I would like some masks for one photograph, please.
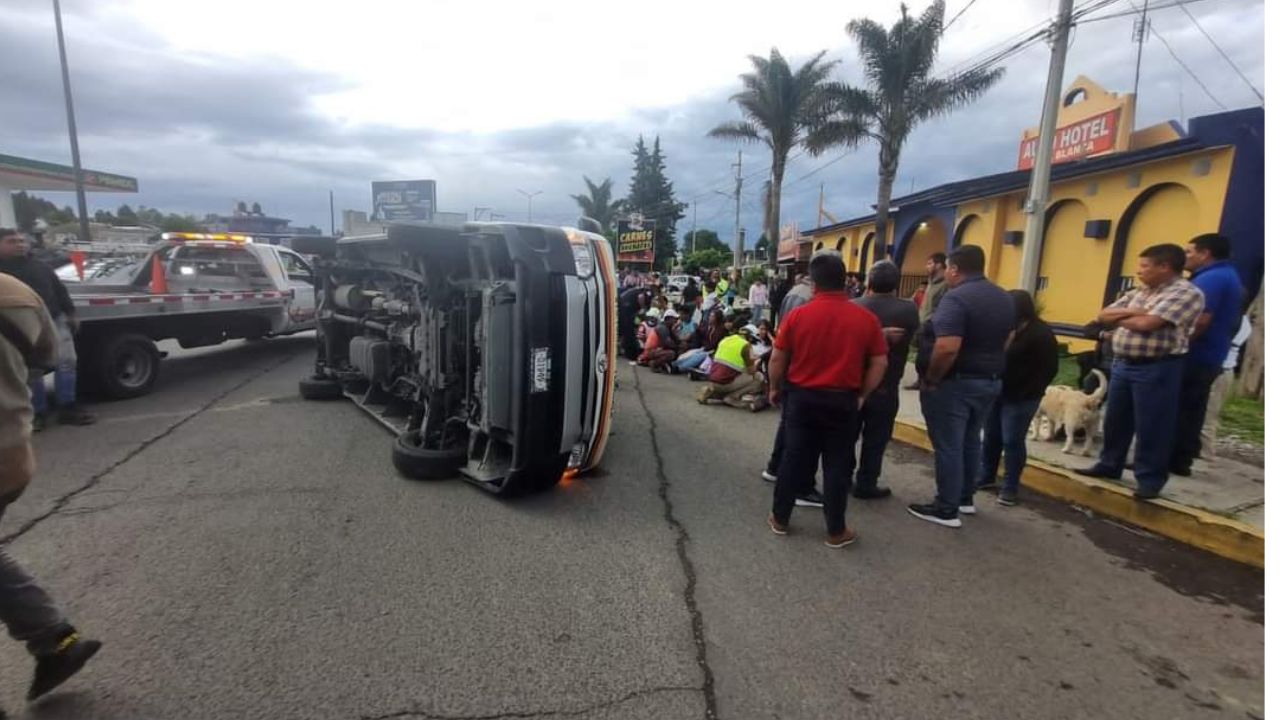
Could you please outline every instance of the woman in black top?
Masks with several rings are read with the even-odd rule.
[[[996,481],[997,468],[1003,450],[1005,464],[1005,478],[998,497],[999,504],[1009,506],[1016,504],[1021,475],[1027,459],[1026,438],[1028,429],[1047,387],[1053,382],[1058,370],[1058,345],[1052,329],[1038,317],[1031,294],[1021,290],[1014,290],[1009,292],[1013,299],[1015,310],[1015,334],[1007,351],[1002,391],[992,409],[985,426],[983,444],[983,474],[978,487],[993,486]]]

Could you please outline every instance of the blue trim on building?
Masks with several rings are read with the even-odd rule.
[[[1261,288],[1264,269],[1264,223],[1265,207],[1264,184],[1264,109],[1250,108],[1190,119],[1190,134],[1209,145],[1234,145],[1236,150],[1227,189],[1219,231],[1232,241],[1232,261],[1246,287],[1246,298],[1249,303]]]

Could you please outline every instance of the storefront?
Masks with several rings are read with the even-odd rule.
[[[1111,94],[1082,76],[1067,89],[1055,141],[1055,162],[1036,294],[1045,317],[1075,352],[1088,346],[1079,339],[1083,325],[1093,319],[1104,304],[1133,285],[1138,253],[1152,245],[1170,242],[1180,244],[1201,233],[1220,232],[1233,240],[1232,259],[1252,296],[1261,286],[1263,271],[1263,109],[1252,108],[1192,118],[1184,131],[1175,121],[1132,131],[1133,96]],[[941,185],[892,200],[890,256],[904,269],[903,296],[910,295],[929,255],[964,245],[977,245],[986,251],[988,276],[1006,288],[1018,287],[1026,216],[1022,212],[1029,183],[1028,154],[1034,154],[1035,133],[1024,133],[1018,155],[1019,170]],[[866,271],[873,251],[874,214],[807,231],[816,248],[840,249],[849,268]]]

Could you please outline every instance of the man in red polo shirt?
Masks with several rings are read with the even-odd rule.
[[[798,488],[811,485],[821,457],[828,547],[839,548],[852,543],[856,535],[846,526],[845,515],[854,461],[854,424],[863,401],[880,385],[888,366],[888,350],[879,320],[871,312],[849,301],[844,291],[845,266],[838,253],[817,253],[810,262],[810,275],[815,289],[812,301],[788,314],[776,336],[769,367],[770,378],[785,379],[788,406],[784,423],[784,451],[768,525],[775,534],[786,535]],[[771,384],[770,401],[777,405],[780,395],[779,382]]]

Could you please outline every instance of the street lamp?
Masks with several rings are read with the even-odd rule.
[[[528,192],[522,189],[517,188],[517,192],[518,192],[526,197],[528,202],[528,212],[527,221],[531,223],[532,221],[532,198],[543,193],[544,192],[540,190],[532,192]]]

